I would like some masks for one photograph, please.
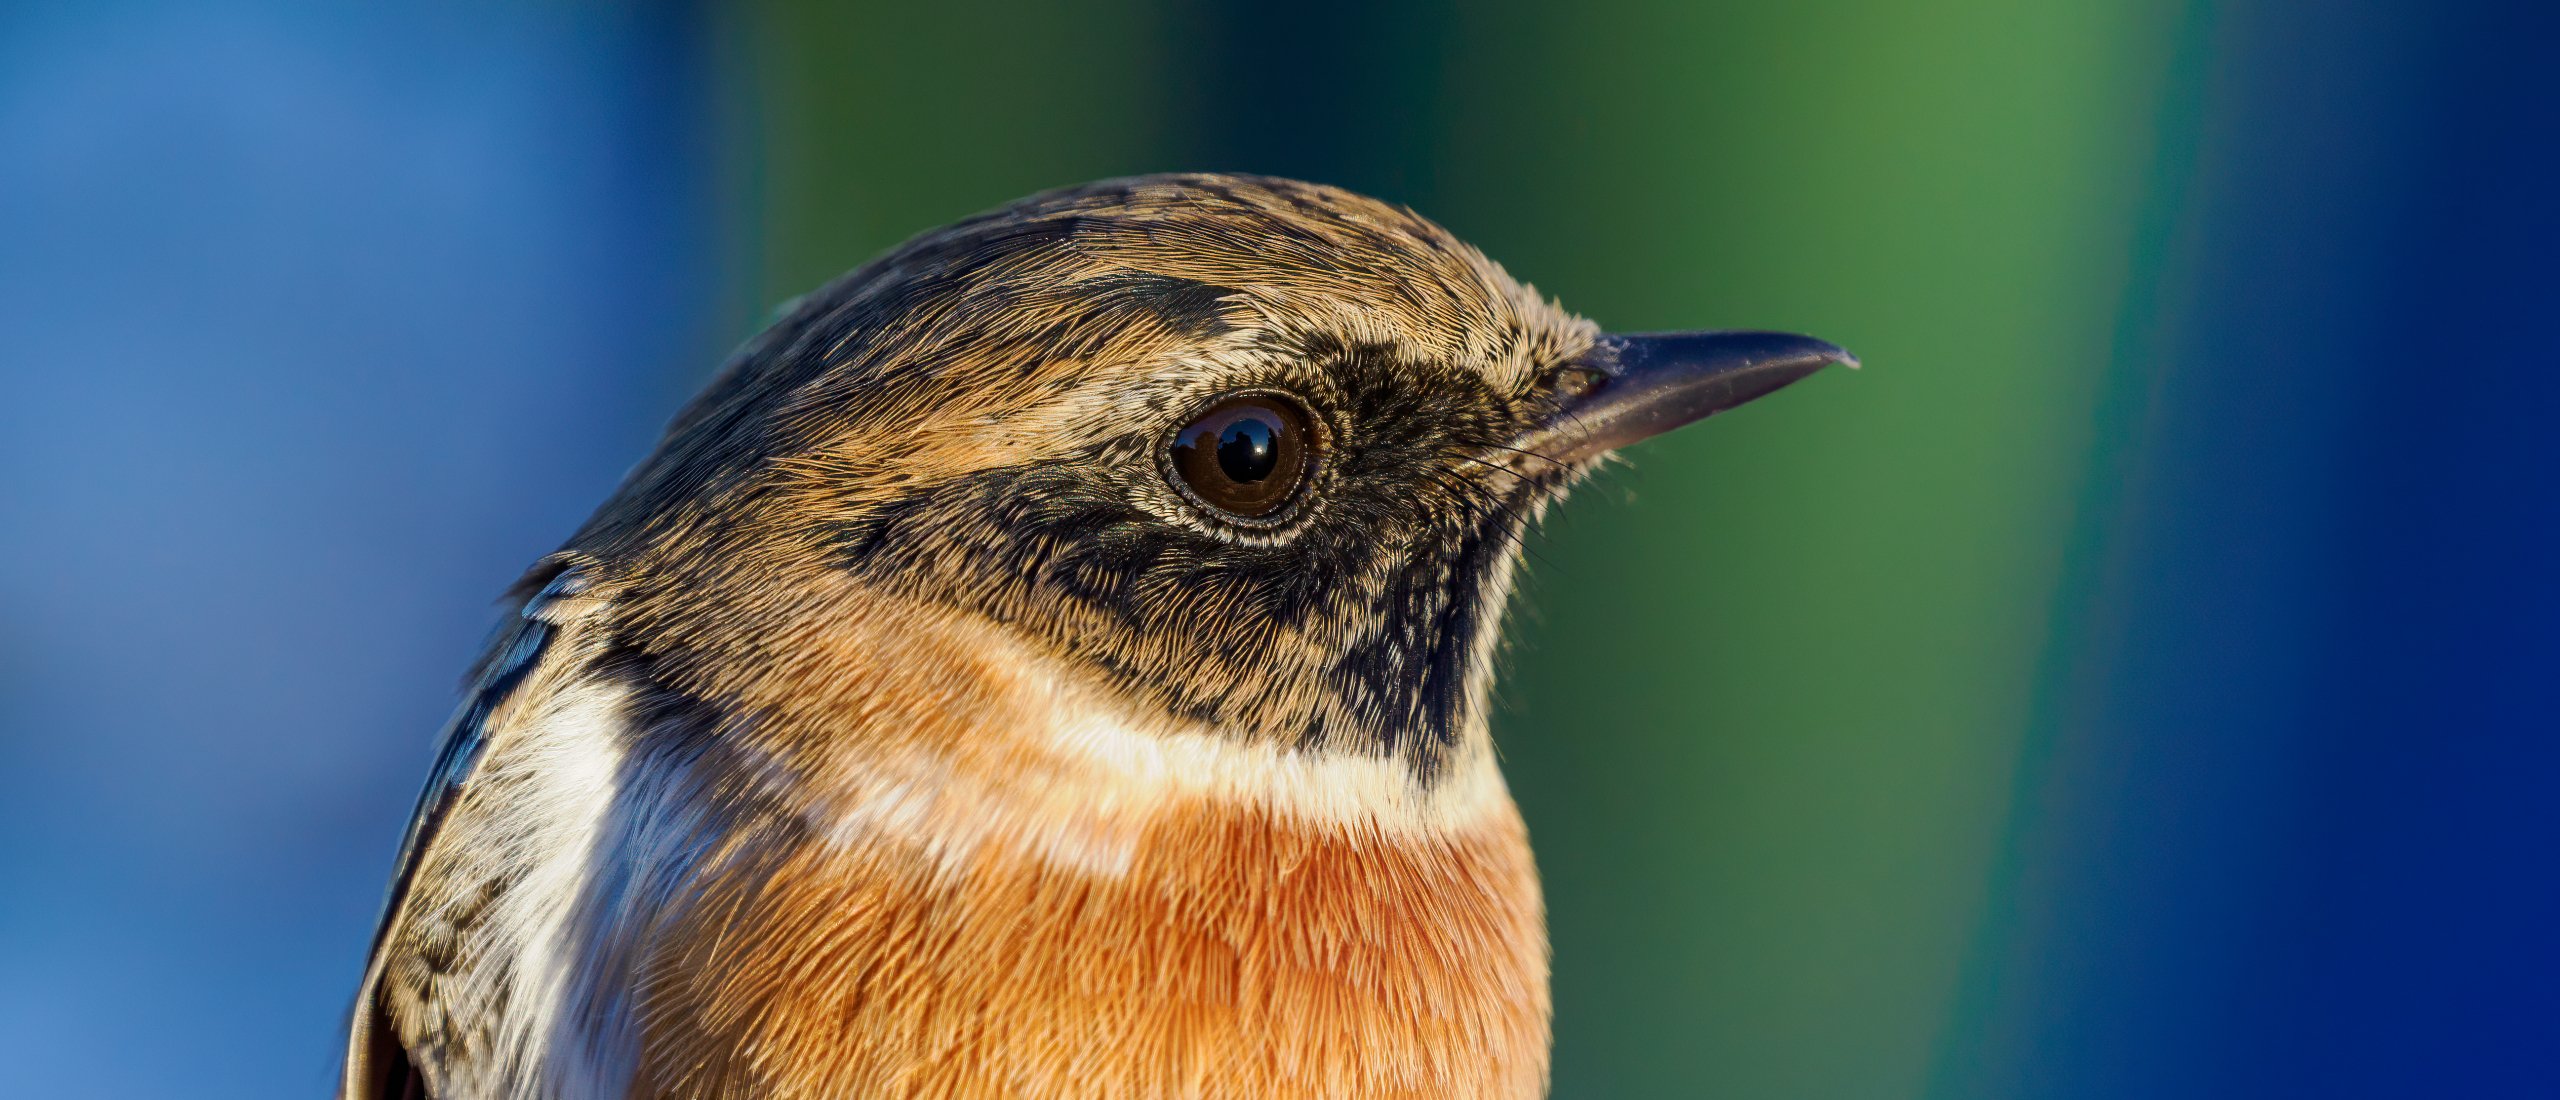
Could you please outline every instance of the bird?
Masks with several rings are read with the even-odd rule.
[[[1533,1097],[1549,1087],[1550,956],[1538,870],[1489,732],[1488,702],[1521,545],[1543,512],[1622,446],[1727,410],[1853,357],[1821,339],[1763,331],[1605,334],[1410,209],[1330,187],[1246,174],[1129,177],[1047,192],[919,236],[788,305],[728,360],[589,521],[512,587],[411,815],[348,1028],[339,1095],[347,1100],[634,1097],[955,1098]]]

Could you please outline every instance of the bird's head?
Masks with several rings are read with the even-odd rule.
[[[815,592],[852,590],[965,616],[1083,668],[1166,720],[1287,749],[1403,760],[1424,783],[1481,731],[1493,649],[1520,541],[1540,512],[1613,448],[1746,401],[1848,356],[1821,341],[1762,333],[1612,337],[1544,300],[1445,230],[1404,209],[1325,187],[1263,178],[1201,175],[1127,179],[1045,194],[918,238],[797,303],[676,420],[665,443],[574,545],[692,594],[658,629],[681,639],[690,613],[767,624],[758,659],[787,662],[793,636],[834,611]]]

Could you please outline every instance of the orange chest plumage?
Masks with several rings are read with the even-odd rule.
[[[1206,804],[1156,817],[1118,874],[989,851],[954,864],[893,844],[810,843],[754,876],[708,889],[684,935],[661,942],[647,970],[666,979],[646,987],[640,1093],[666,1096],[913,1097],[1519,1097],[1543,1092],[1548,1044],[1547,960],[1540,897],[1523,829],[1510,807],[1460,831],[1405,837],[1290,824],[1256,811]]]

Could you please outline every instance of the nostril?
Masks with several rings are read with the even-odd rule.
[[[1593,369],[1580,367],[1565,367],[1550,374],[1550,388],[1560,399],[1571,400],[1580,398],[1599,388],[1607,378],[1602,372]]]

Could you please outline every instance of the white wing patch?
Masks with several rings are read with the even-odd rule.
[[[503,972],[510,983],[506,1010],[499,1018],[497,1062],[481,1069],[494,1077],[481,1083],[487,1094],[557,1097],[603,1094],[607,1067],[590,1065],[594,1044],[579,1040],[563,1008],[581,977],[589,929],[573,926],[599,859],[614,857],[606,841],[606,824],[616,800],[627,744],[622,715],[628,691],[615,683],[590,681],[566,687],[540,703],[484,762],[484,781],[521,794],[492,814],[485,834],[454,839],[485,847],[485,858],[521,872],[488,913],[488,943],[517,952],[511,967],[483,969],[488,975]]]

